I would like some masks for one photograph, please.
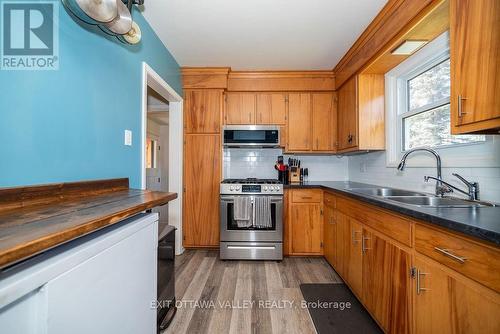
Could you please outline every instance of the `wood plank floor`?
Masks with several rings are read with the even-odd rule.
[[[179,307],[173,322],[162,334],[171,333],[208,333],[212,334],[233,333],[299,333],[304,334],[316,332],[307,310],[301,307],[302,296],[299,285],[303,283],[342,283],[341,279],[323,258],[285,258],[282,262],[270,261],[220,261],[217,250],[187,250],[183,255],[176,257],[176,295]]]

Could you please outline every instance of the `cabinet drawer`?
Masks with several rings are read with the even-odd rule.
[[[356,200],[344,198],[339,196],[336,200],[336,208],[348,216],[354,218],[364,224],[408,246],[411,246],[411,238],[412,222],[400,216]]]
[[[336,207],[336,199],[334,195],[329,193],[324,192],[324,204],[334,208]]]
[[[455,270],[460,273],[489,287],[500,292],[500,254],[500,250],[451,233],[446,232],[420,224],[416,224],[415,231],[415,249],[419,252]]]
[[[292,202],[314,203],[318,203],[321,202],[322,195],[322,191],[321,190],[313,189],[302,189],[300,190],[293,190],[292,195]]]

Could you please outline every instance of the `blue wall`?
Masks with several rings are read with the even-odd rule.
[[[129,177],[132,187],[140,188],[140,144],[142,60],[146,62],[180,94],[182,89],[178,64],[139,12],[134,10],[134,19],[140,25],[142,32],[142,42],[137,46],[129,46],[118,42],[115,38],[106,36],[97,28],[76,22],[59,1],[59,71],[0,71],[0,187],[106,178]],[[133,146],[124,146],[124,129],[130,129],[133,133]]]

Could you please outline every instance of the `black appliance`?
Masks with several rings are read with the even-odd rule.
[[[280,146],[280,128],[277,126],[255,125],[241,125],[239,126],[226,126],[223,130],[223,143],[225,147],[260,147],[264,148],[267,147],[274,148]]]
[[[158,302],[157,315],[157,329],[158,333],[168,327],[172,320],[176,312],[175,300],[175,234],[176,228],[164,223],[159,223],[159,230],[158,257],[157,297]]]

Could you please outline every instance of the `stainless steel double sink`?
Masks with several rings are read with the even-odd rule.
[[[478,201],[474,201],[452,197],[439,197],[429,194],[405,190],[380,187],[382,188],[354,188],[346,189],[352,192],[375,197],[379,197],[388,200],[410,205],[421,207],[452,208],[463,208],[486,207],[492,207],[497,205],[491,203]]]

